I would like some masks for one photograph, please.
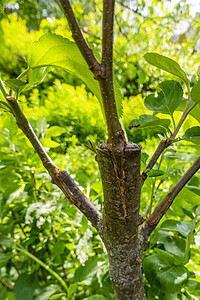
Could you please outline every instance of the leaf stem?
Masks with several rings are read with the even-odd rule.
[[[190,88],[191,87],[187,86],[188,90],[188,97],[185,109],[180,119],[178,124],[175,129],[170,138],[175,138],[181,127],[187,116],[189,112],[189,110],[191,103],[190,92]]]
[[[0,79],[0,89],[4,97],[6,98],[9,94],[1,78]]]
[[[173,115],[172,113],[171,117],[173,125],[174,131],[176,127],[175,120]]]
[[[27,75],[28,71],[29,73],[30,68],[29,67],[23,71],[16,79],[20,80],[21,79],[26,75]]]
[[[29,257],[33,260],[40,265],[54,277],[55,277],[62,286],[67,293],[68,291],[68,287],[67,285],[61,277],[53,270],[47,265],[35,256],[29,252],[20,245],[18,246],[16,246],[16,250],[20,251],[21,252]]]

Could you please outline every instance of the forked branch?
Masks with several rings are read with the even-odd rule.
[[[60,170],[51,159],[46,152],[35,133],[29,122],[23,113],[21,109],[16,100],[12,96],[12,102],[10,96],[6,96],[12,110],[13,115],[15,116],[17,125],[23,132],[29,140],[39,156],[44,166],[47,170],[52,179],[53,183],[54,183],[62,190],[65,195],[87,218],[98,231],[98,225],[101,218],[101,214],[89,200],[81,191],[66,171],[60,171]]]
[[[143,229],[143,234],[145,238],[146,239],[156,227],[161,219],[166,213],[172,204],[175,198],[178,194],[192,177],[200,168],[200,156],[199,156],[188,170],[178,182],[166,196],[163,200],[155,209],[151,215],[147,218],[145,227]]]

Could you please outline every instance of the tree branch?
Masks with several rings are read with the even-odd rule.
[[[156,150],[148,164],[145,170],[145,172],[144,170],[141,176],[144,183],[145,179],[146,181],[148,171],[152,169],[155,164],[160,156],[164,150],[172,144],[172,141],[166,138],[166,139],[161,140]]]
[[[66,171],[61,171],[55,164],[48,155],[37,137],[31,126],[29,122],[23,113],[16,100],[12,97],[12,101],[10,101],[10,96],[6,97],[9,102],[14,116],[15,116],[17,125],[23,132],[27,137],[36,151],[40,158],[44,166],[47,170],[53,181],[63,192],[68,199],[83,213],[96,229],[98,230],[98,225],[101,218],[101,214],[89,200],[81,191],[74,182]]]
[[[59,0],[61,6],[68,21],[69,26],[72,33],[73,38],[75,42],[83,56],[88,65],[90,70],[94,73],[96,79],[99,76],[101,76],[101,66],[97,59],[96,58],[92,50],[88,45],[82,33],[78,23],[75,16],[69,0]]]
[[[108,133],[108,144],[112,144],[112,148],[113,147],[123,148],[124,140],[124,136],[118,116],[115,98],[113,79],[113,41],[114,19],[114,14],[115,0],[103,0],[103,8],[102,41],[102,61],[101,63],[103,71],[105,75],[104,78],[99,78],[99,82],[101,91],[102,98],[105,114]]]
[[[147,218],[145,227],[143,229],[143,234],[145,238],[146,239],[156,227],[161,219],[166,213],[172,204],[175,198],[178,194],[192,177],[200,168],[200,156],[199,156],[188,170],[178,182],[166,196],[161,203],[157,206],[152,214]]]

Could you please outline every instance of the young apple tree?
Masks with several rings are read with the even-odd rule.
[[[178,141],[177,135],[187,116],[199,106],[200,100],[200,80],[198,80],[191,90],[189,80],[179,64],[171,59],[153,52],[146,53],[144,57],[148,63],[177,77],[179,81],[173,80],[162,81],[159,85],[159,91],[157,95],[153,94],[148,95],[145,100],[146,107],[153,112],[170,115],[172,122],[168,119],[160,119],[154,115],[143,115],[129,126],[134,130],[138,128],[162,128],[164,136],[142,174],[140,169],[141,157],[141,146],[127,141],[120,122],[122,114],[122,101],[119,87],[113,76],[113,44],[115,0],[103,0],[102,37],[102,51],[101,56],[89,46],[82,33],[69,0],[59,0],[60,4],[67,19],[73,36],[74,42],[55,34],[48,34],[43,36],[31,45],[28,60],[28,68],[15,79],[0,82],[1,91],[5,99],[0,102],[1,106],[12,113],[18,126],[28,138],[51,177],[53,183],[59,187],[65,195],[86,217],[99,234],[106,248],[109,259],[109,271],[116,299],[130,299],[141,300],[146,299],[143,283],[142,270],[142,256],[148,242],[149,237],[173,203],[175,198],[193,176],[200,169],[200,156],[196,159],[186,172],[155,209],[145,216],[140,216],[140,206],[141,190],[148,176],[155,177],[159,175],[159,170],[153,169],[165,150],[174,143]],[[60,170],[51,159],[46,152],[21,109],[18,100],[19,93],[40,83],[48,71],[49,66],[59,67],[74,74],[83,81],[99,100],[107,127],[108,140],[101,143],[94,149],[99,167],[102,181],[104,197],[103,211],[101,213],[82,192],[67,172]],[[161,252],[144,258],[143,269],[148,280],[169,293],[176,293],[188,279],[189,273],[183,264],[174,264],[171,258]],[[187,140],[196,141],[200,138],[200,127],[196,126],[187,130],[182,138]],[[173,116],[181,102],[184,107],[181,118],[177,123]],[[183,85],[186,87],[187,100],[183,99]],[[155,266],[160,268],[164,273],[157,273]],[[62,107],[59,113],[62,114]]]

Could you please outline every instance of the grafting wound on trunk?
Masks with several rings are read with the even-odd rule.
[[[138,232],[140,201],[141,187],[142,183],[140,173],[141,146],[133,143],[127,143],[122,151],[110,151],[106,143],[102,143],[97,148],[97,159],[99,166],[102,180],[104,195],[103,231],[103,240],[108,252],[110,267],[110,276],[117,299],[130,299],[145,300],[142,280],[141,263],[141,252],[140,248],[141,244],[139,239]]]

